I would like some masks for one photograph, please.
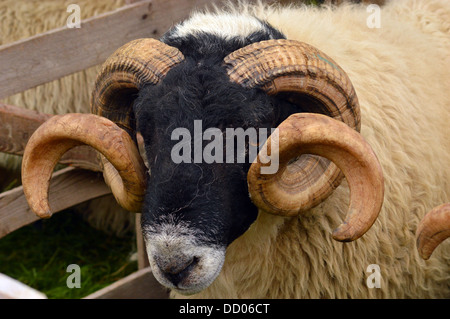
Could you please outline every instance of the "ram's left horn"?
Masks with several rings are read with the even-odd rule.
[[[308,44],[293,40],[279,39],[257,42],[235,51],[224,58],[224,64],[227,69],[230,80],[248,89],[261,88],[269,95],[276,96],[295,105],[300,113],[320,113],[342,122],[359,132],[361,124],[361,114],[358,99],[354,88],[346,72],[330,57],[318,49]],[[305,211],[319,204],[332,194],[342,181],[343,175],[339,169],[327,159],[312,154],[305,154],[293,160],[294,164],[289,166],[289,174],[285,174],[278,179],[277,184],[279,192],[300,199],[308,199],[293,204]],[[279,202],[281,206],[274,209],[284,209],[284,202]]]
[[[417,243],[417,247],[420,257],[426,260],[429,259],[434,250],[445,240],[450,237],[450,202],[436,207],[426,214],[419,224],[416,233]]]
[[[345,124],[324,115],[309,113],[298,113],[290,116],[279,125],[275,134],[278,134],[278,148],[272,145],[274,132],[268,139],[249,170],[247,178],[252,201],[259,207],[270,213],[286,216],[295,216],[302,212],[302,207],[298,206],[298,202],[308,202],[310,198],[300,199],[296,198],[297,194],[286,194],[285,189],[279,190],[279,179],[286,173],[288,165],[296,158],[303,154],[313,154],[325,157],[335,163],[342,171],[348,182],[350,190],[350,204],[346,219],[333,233],[333,239],[340,241],[353,241],[362,236],[374,223],[381,209],[384,197],[384,180],[381,167],[374,152],[360,134]],[[269,161],[278,158],[279,162],[278,171],[268,174],[263,174],[261,169],[274,164]],[[315,196],[312,192],[310,194],[305,196]]]
[[[127,132],[108,119],[92,114],[68,114],[52,117],[35,131],[28,142],[24,152],[22,167],[22,180],[24,193],[32,211],[41,218],[47,218],[52,215],[48,197],[50,179],[55,166],[63,154],[73,147],[84,144],[91,146],[101,153],[113,166],[103,168],[112,172],[111,176],[115,175],[118,177],[108,181],[114,195],[119,204],[127,210],[136,212],[140,210],[145,192],[146,180],[146,169],[135,143]]]

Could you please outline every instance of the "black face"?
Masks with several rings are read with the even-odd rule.
[[[227,246],[245,231],[256,218],[257,208],[251,203],[247,188],[247,173],[251,163],[246,159],[245,163],[238,163],[236,158],[228,164],[225,159],[212,163],[206,163],[203,158],[197,161],[194,157],[198,150],[195,145],[194,121],[201,123],[202,133],[209,128],[219,129],[226,135],[226,128],[271,128],[277,120],[271,100],[260,90],[246,90],[228,80],[225,70],[219,65],[201,65],[192,59],[188,58],[183,64],[171,70],[162,83],[156,86],[148,86],[141,93],[135,107],[138,129],[144,137],[147,156],[151,172],[147,190],[145,218],[155,222],[162,215],[176,211],[175,217],[181,220],[189,220],[213,243]],[[189,163],[176,163],[172,157],[172,151],[181,140],[172,140],[172,134],[176,128],[187,128],[191,136],[190,146],[191,154]],[[212,223],[222,231],[213,233]],[[204,150],[209,141],[203,140],[201,149]],[[222,153],[226,155],[225,145]]]
[[[202,130],[213,128],[219,129],[225,134],[227,128],[275,128],[280,122],[280,108],[274,107],[275,100],[270,98],[260,89],[247,90],[230,81],[222,64],[223,58],[230,53],[249,44],[271,38],[283,38],[282,34],[266,25],[267,30],[253,33],[245,39],[239,38],[225,40],[209,34],[184,37],[172,37],[170,32],[164,36],[165,42],[169,45],[179,48],[185,56],[185,61],[171,70],[157,86],[149,85],[141,90],[134,106],[138,129],[144,137],[151,173],[148,185],[144,216],[144,220],[155,222],[164,214],[176,212],[176,218],[182,220],[190,220],[212,243],[228,245],[245,231],[256,218],[257,208],[252,204],[248,194],[247,183],[247,173],[251,163],[247,157],[245,163],[238,163],[237,158],[230,163],[223,159],[222,163],[208,163],[194,159],[194,121],[201,121]],[[172,151],[179,140],[172,140],[172,133],[177,128],[187,128],[191,134],[191,163],[175,163],[172,157]],[[220,228],[221,232],[213,232],[210,226],[213,224]],[[202,150],[210,141],[203,141]]]
[[[248,194],[247,173],[251,163],[247,155],[244,163],[238,161],[235,154],[234,161],[227,158],[211,163],[195,157],[204,150],[210,142],[196,135],[196,124],[201,123],[201,134],[212,127],[226,138],[228,129],[269,128],[276,127],[285,117],[290,104],[268,96],[260,89],[245,89],[229,80],[222,62],[226,55],[250,43],[283,36],[274,29],[267,26],[267,30],[255,33],[246,38],[225,40],[209,34],[199,34],[183,38],[172,37],[170,32],[163,38],[167,44],[177,47],[185,55],[185,61],[172,68],[159,84],[146,86],[140,91],[134,107],[138,130],[144,138],[150,173],[143,212],[142,223],[147,250],[154,274],[160,282],[183,293],[193,293],[205,288],[217,275],[223,261],[225,248],[233,241],[245,232],[257,216],[257,207],[252,204]],[[180,144],[180,136],[173,137],[174,132],[180,128],[188,132],[191,138],[184,145],[190,152],[187,163],[174,160],[174,151]],[[223,156],[229,156],[224,143]]]

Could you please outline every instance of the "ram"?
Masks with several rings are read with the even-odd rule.
[[[105,177],[119,203],[129,211],[142,211],[142,226],[152,271],[159,282],[172,289],[173,297],[270,298],[450,298],[450,258],[448,242],[442,243],[425,262],[416,249],[415,233],[420,220],[433,208],[450,201],[450,127],[450,90],[450,4],[445,0],[389,1],[379,12],[379,28],[367,23],[371,14],[365,5],[343,5],[339,7],[281,7],[241,3],[211,12],[198,12],[171,29],[160,39],[137,39],[120,48],[107,60],[98,76],[91,100],[91,114],[71,114],[54,117],[36,131],[27,145],[22,166],[24,190],[31,208],[41,217],[52,216],[47,197],[49,176],[59,156],[75,144],[89,144],[101,152]],[[269,139],[255,141],[246,135],[244,149],[237,142],[242,136],[229,134],[229,128],[241,128],[245,132],[276,128]],[[144,138],[149,170],[145,166],[135,146],[137,130]],[[191,161],[174,161],[174,156],[188,152]],[[196,123],[202,123],[202,138],[195,138]],[[250,150],[256,144],[260,153],[254,160],[250,155]],[[189,131],[191,140],[173,132]],[[262,172],[273,163],[277,169],[273,172]],[[426,228],[426,238],[437,228]],[[377,271],[376,282],[372,282],[371,271]],[[246,156],[243,164],[237,160],[239,154]],[[235,151],[231,157],[225,153],[231,149]]]

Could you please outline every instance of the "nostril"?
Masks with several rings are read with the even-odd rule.
[[[192,258],[183,262],[178,262],[173,264],[166,268],[165,272],[170,274],[174,274],[174,275],[178,274],[186,269],[195,262],[194,261],[195,257]]]
[[[189,271],[198,264],[199,258],[195,256],[194,256],[191,261],[185,268],[183,271]]]
[[[194,256],[192,258],[180,261],[179,259],[175,261],[167,263],[168,262],[162,262],[161,260],[157,260],[156,262],[158,266],[167,278],[175,285],[176,285],[180,282],[188,275],[192,268],[193,268],[198,264],[199,258]]]

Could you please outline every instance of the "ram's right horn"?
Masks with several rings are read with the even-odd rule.
[[[54,116],[39,127],[33,134],[28,142],[24,152],[22,167],[22,180],[24,192],[30,207],[35,214],[42,218],[47,218],[52,215],[48,199],[48,194],[50,179],[55,166],[63,154],[71,148],[83,144],[92,146],[107,159],[110,166],[105,166],[104,170],[112,171],[107,176],[118,176],[115,180],[107,180],[117,201],[126,209],[133,212],[139,212],[142,204],[145,192],[147,170],[136,146],[131,137],[122,129],[108,119],[92,114],[68,114]]]
[[[137,149],[135,117],[133,111],[133,103],[140,89],[146,85],[156,85],[167,73],[170,69],[184,60],[184,56],[177,48],[169,46],[155,39],[144,38],[134,40],[124,45],[114,52],[105,62],[97,78],[91,98],[91,114],[70,114],[54,117],[40,127],[32,136],[26,147],[22,167],[22,180],[25,194],[32,210],[40,217],[51,217],[51,212],[48,201],[48,187],[52,172],[58,160],[68,149],[81,144],[90,145],[99,151],[105,180],[119,204],[128,211],[139,212],[144,197],[147,171]]]

